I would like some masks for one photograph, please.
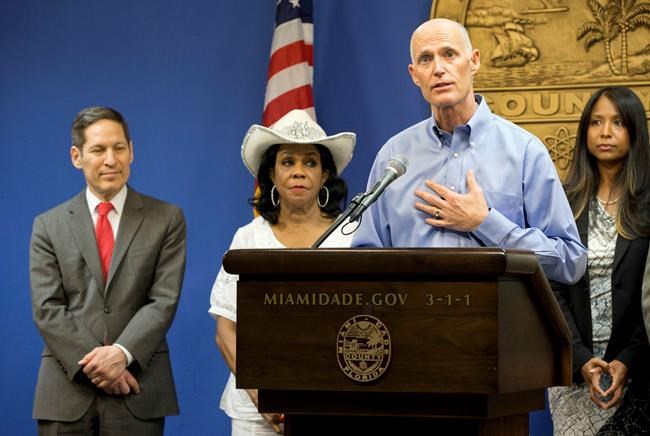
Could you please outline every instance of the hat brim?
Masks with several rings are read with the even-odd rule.
[[[241,155],[244,163],[251,174],[256,178],[260,166],[262,157],[269,147],[276,144],[319,144],[324,146],[331,152],[338,174],[348,165],[352,158],[356,140],[356,134],[351,132],[343,132],[330,136],[324,136],[321,138],[313,138],[302,140],[286,137],[273,130],[260,125],[252,125],[245,136],[241,148]]]

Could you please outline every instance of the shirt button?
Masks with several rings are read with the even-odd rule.
[[[455,191],[455,186],[451,185],[453,186],[450,186],[450,190],[453,191]]]
[[[458,154],[456,151],[454,154],[453,152],[453,157],[456,158],[458,158]]]
[[[107,314],[111,313],[111,311],[110,307],[104,307],[104,313],[108,313]]]

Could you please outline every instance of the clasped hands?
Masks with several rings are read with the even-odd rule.
[[[628,367],[619,360],[614,360],[609,363],[599,358],[593,357],[581,368],[582,375],[589,388],[590,397],[592,401],[602,409],[608,409],[615,406],[622,399],[623,391],[627,378]],[[611,385],[605,388],[601,387],[601,379],[604,374],[609,374],[612,380]]]
[[[108,394],[117,395],[127,395],[131,393],[140,393],[139,383],[126,367],[127,359],[123,351],[118,347],[114,345],[109,345],[95,348],[83,357],[78,363],[82,368],[83,371],[93,384]]]
[[[470,232],[476,230],[487,216],[489,211],[482,189],[478,184],[472,170],[467,172],[467,194],[458,194],[442,185],[426,179],[425,184],[432,191],[426,191],[419,189],[415,190],[415,195],[424,202],[415,202],[416,209],[430,215],[424,220],[428,224],[435,227],[442,227],[463,232]]]

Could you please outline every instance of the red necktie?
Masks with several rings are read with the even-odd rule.
[[[111,261],[112,254],[114,246],[114,238],[112,228],[110,222],[107,217],[107,214],[113,209],[113,205],[109,202],[103,202],[99,204],[97,209],[98,215],[96,226],[96,237],[104,279],[104,283],[106,283]]]

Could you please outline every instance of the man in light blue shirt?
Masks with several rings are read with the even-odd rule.
[[[552,161],[544,145],[535,136],[491,112],[483,97],[473,92],[473,78],[480,66],[479,50],[472,48],[467,32],[459,23],[445,19],[433,19],[423,24],[415,31],[411,40],[411,62],[409,69],[412,79],[431,106],[432,117],[404,130],[389,140],[377,154],[368,182],[369,188],[381,177],[390,159],[397,155],[405,155],[410,163],[408,171],[394,182],[366,212],[353,239],[353,247],[499,247],[534,250],[548,278],[563,282],[574,283],[583,275],[586,267],[586,250],[580,241],[572,213]]]

